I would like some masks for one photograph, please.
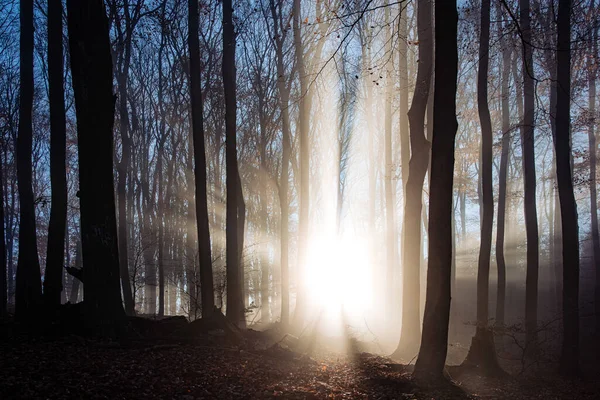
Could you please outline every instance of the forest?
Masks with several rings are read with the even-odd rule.
[[[214,399],[242,398],[341,399],[551,398],[594,399],[600,397],[600,249],[597,157],[600,0],[0,0],[0,399]]]

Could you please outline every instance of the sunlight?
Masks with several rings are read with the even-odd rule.
[[[326,325],[339,324],[343,312],[347,323],[361,321],[372,304],[371,267],[368,260],[365,240],[353,235],[345,235],[339,237],[333,235],[315,235],[309,243],[306,280],[311,306],[314,311],[319,313]]]

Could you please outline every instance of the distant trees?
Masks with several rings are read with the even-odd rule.
[[[113,131],[115,100],[112,90],[113,73],[107,17],[102,0],[94,0],[83,2],[76,0],[67,0],[70,57],[77,121],[78,142],[82,248],[84,281],[84,304],[89,327],[108,334],[118,334],[119,322],[124,315],[121,294],[114,190],[113,185]]]
[[[448,329],[450,313],[451,291],[452,243],[453,182],[455,137],[457,129],[456,108],[456,100],[458,64],[457,26],[458,20],[457,5],[454,1],[436,1],[435,6],[435,73],[434,96],[433,137],[431,156],[431,173],[429,215],[429,254],[426,299],[421,345],[413,374],[419,378],[441,380],[443,376],[448,344]]]
[[[17,142],[17,168],[20,216],[19,221],[19,243],[16,285],[15,315],[17,319],[24,321],[32,321],[38,312],[42,293],[41,287],[40,270],[36,234],[36,225],[32,179],[33,172],[32,163],[33,130],[32,114],[34,90],[34,62],[33,58],[34,42],[33,0],[20,0],[20,81],[19,104],[19,124]]]

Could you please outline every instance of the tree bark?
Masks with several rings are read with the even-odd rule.
[[[223,64],[222,69],[225,100],[226,150],[226,183],[227,201],[226,216],[227,220],[226,227],[226,234],[227,316],[234,324],[243,325],[245,320],[244,310],[243,287],[240,270],[239,230],[244,228],[239,226],[239,211],[238,204],[240,200],[239,181],[236,140],[236,81],[235,50],[236,42],[233,21],[233,8],[231,0],[223,0]]]
[[[531,40],[531,28],[530,5],[529,0],[520,0],[520,22],[522,33],[524,100],[524,115],[521,130],[521,137],[523,157],[524,192],[524,201],[527,249],[526,294],[525,317],[527,348],[534,346],[537,339],[538,278],[539,270],[539,241],[537,220],[535,154],[534,149],[534,116],[534,74]]]
[[[430,194],[429,231],[429,254],[426,299],[421,346],[413,375],[419,378],[439,380],[443,379],[443,372],[447,353],[448,331],[451,297],[452,232],[454,153],[454,147],[457,128],[456,111],[456,98],[458,63],[457,28],[458,16],[455,0],[435,2],[435,73],[433,133]]]
[[[112,90],[113,73],[108,23],[103,2],[99,0],[83,1],[67,0],[69,39],[73,85],[77,118],[81,220],[83,267],[85,280],[84,301],[88,327],[96,333],[110,335],[119,334],[124,315],[121,297],[119,259],[113,180],[113,131],[115,100]]]
[[[66,127],[63,74],[62,15],[62,2],[58,0],[49,0],[48,5],[48,67],[50,118],[50,158],[51,196],[51,209],[48,233],[48,240],[46,264],[44,279],[44,301],[47,306],[56,307],[61,304],[62,281],[64,261],[67,208],[66,146]]]
[[[400,340],[394,355],[396,357],[410,360],[418,351],[420,339],[420,289],[422,193],[425,177],[429,164],[430,143],[426,140],[424,122],[430,87],[433,65],[432,6],[431,0],[419,0],[417,4],[417,15],[419,58],[415,90],[411,107],[408,113],[408,117],[410,124],[410,145],[412,152],[409,164],[409,172],[406,187],[406,193],[404,214],[403,263],[402,330]]]
[[[590,53],[588,56],[588,72],[589,76],[588,85],[589,118],[588,132],[590,169],[589,173],[591,222],[593,255],[593,263],[596,274],[595,289],[596,336],[600,339],[600,238],[598,224],[597,176],[597,145],[595,129],[596,121],[596,75],[598,71],[596,58],[598,55],[598,22],[595,18],[593,26],[593,31],[591,39]],[[595,12],[595,0],[591,0],[590,12]]]
[[[506,216],[507,171],[511,140],[510,123],[510,91],[509,82],[511,63],[511,50],[510,45],[507,40],[503,40],[502,47],[501,107],[502,119],[501,161],[500,159],[498,204],[497,225],[496,242],[497,282],[497,292],[495,322],[498,327],[502,327],[505,322],[506,267],[504,251]]]
[[[558,185],[562,223],[563,275],[563,338],[560,365],[561,374],[569,376],[579,375],[579,250],[578,219],[572,179],[570,131],[571,61],[571,24],[570,20],[571,8],[571,0],[560,0],[558,14],[557,71],[556,142],[555,140]]]
[[[41,301],[41,287],[40,268],[37,247],[34,196],[32,185],[32,150],[33,144],[32,115],[34,88],[33,62],[34,40],[33,0],[20,0],[20,83],[19,106],[19,122],[17,142],[17,172],[20,214],[19,223],[19,235],[18,260],[16,282],[16,302],[15,316],[19,321],[30,322],[34,319]]]
[[[202,316],[208,316],[214,308],[214,296],[212,262],[208,209],[206,161],[205,137],[202,96],[200,81],[201,77],[198,31],[198,2],[194,0],[188,0],[189,14],[189,34],[188,43],[190,55],[190,89],[191,97],[194,158],[195,191],[196,203],[195,212],[196,216],[199,254],[200,260],[200,275],[202,306]]]
[[[310,158],[309,151],[310,147],[309,140],[309,114],[310,110],[308,97],[308,80],[307,71],[304,58],[304,48],[301,35],[301,5],[300,0],[293,0],[293,30],[296,65],[299,74],[300,86],[299,112],[297,128],[299,133],[300,151],[300,178],[298,244],[298,277],[295,316],[294,314],[295,324],[300,328],[304,324],[306,301],[307,294],[305,289],[304,276],[304,270],[306,266],[306,257],[308,237],[309,199],[309,172]]]

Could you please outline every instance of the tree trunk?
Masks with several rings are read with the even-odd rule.
[[[195,212],[197,225],[198,245],[200,261],[200,276],[202,304],[202,316],[209,316],[214,307],[214,298],[211,243],[209,225],[207,189],[206,156],[203,109],[200,78],[201,79],[198,31],[198,1],[188,0],[189,12],[189,40],[188,44],[190,55],[190,83],[192,114],[192,126],[193,132],[195,188],[196,204]]]
[[[447,352],[448,330],[451,296],[452,230],[451,226],[454,164],[454,145],[457,128],[456,111],[456,98],[458,63],[457,32],[458,15],[455,0],[435,2],[435,72],[433,133],[430,194],[429,231],[429,257],[427,283],[427,291],[421,347],[414,371],[415,377],[438,380],[442,379]]]
[[[39,309],[41,298],[41,287],[40,268],[37,247],[34,196],[32,185],[32,150],[33,144],[32,115],[34,88],[33,60],[34,42],[33,0],[20,0],[20,82],[19,105],[19,122],[17,142],[17,172],[20,216],[19,223],[19,234],[18,259],[16,283],[16,306],[15,315],[18,320],[29,322],[33,320]]]
[[[394,278],[396,267],[396,237],[394,193],[393,183],[392,132],[392,100],[393,102],[392,89],[394,85],[392,78],[393,65],[390,65],[391,59],[386,66],[385,112],[385,138],[384,142],[385,164],[385,179],[384,183],[385,189],[386,229],[386,261],[387,265],[386,276],[387,287],[386,288],[386,306],[389,311],[387,314],[390,322],[395,320],[393,313],[398,310],[394,306]],[[386,54],[392,54],[392,26],[389,22],[390,18],[390,6],[385,7],[385,18],[386,24],[389,24],[386,42]]]
[[[88,327],[97,333],[113,335],[119,332],[124,315],[121,297],[117,232],[113,180],[113,131],[115,100],[112,90],[113,73],[108,23],[103,2],[99,0],[82,1],[67,0],[68,25],[72,75],[77,119],[78,143],[82,246],[85,283],[84,298]]]
[[[571,8],[571,0],[560,0],[558,16],[557,67],[557,91],[556,126],[556,157],[558,186],[560,201],[562,224],[563,266],[563,339],[560,363],[560,371],[563,375],[574,376],[579,374],[579,253],[578,219],[572,179],[571,160],[570,126],[571,66],[571,24],[570,20]]]
[[[233,8],[231,0],[223,0],[223,64],[222,69],[225,100],[226,150],[226,181],[227,201],[226,216],[227,220],[226,231],[227,316],[234,324],[243,325],[245,320],[244,310],[243,287],[240,270],[239,231],[244,225],[240,227],[238,202],[243,201],[240,197],[236,139],[236,81],[235,50],[236,42],[233,23]]]
[[[511,62],[511,50],[510,45],[506,39],[502,43],[502,68],[501,86],[502,142],[499,176],[498,208],[497,221],[496,247],[497,275],[497,296],[496,305],[495,322],[498,327],[503,327],[505,320],[506,267],[504,252],[506,213],[507,173],[511,140],[510,123],[510,91],[509,82]]]
[[[522,33],[523,63],[524,99],[524,115],[521,127],[521,135],[523,158],[524,192],[524,202],[527,249],[526,294],[525,317],[527,347],[535,346],[537,339],[537,320],[539,257],[538,245],[539,239],[538,234],[536,196],[536,180],[534,142],[534,116],[534,74],[531,40],[530,0],[520,0],[520,22]]]
[[[289,184],[289,168],[291,147],[290,140],[289,90],[286,84],[284,64],[284,59],[283,36],[285,32],[279,32],[279,21],[281,21],[281,7],[278,15],[274,0],[270,0],[270,8],[273,19],[273,24],[276,48],[277,87],[279,95],[279,104],[281,112],[282,130],[282,163],[279,190],[279,197],[281,214],[280,237],[280,257],[281,279],[281,322],[283,326],[288,326],[289,322],[289,202],[288,198]]]
[[[71,291],[69,297],[69,301],[73,304],[77,303],[78,301],[81,281],[73,276]],[[77,240],[76,246],[75,257],[75,268],[80,269],[83,267],[81,249],[81,240]]]
[[[48,233],[48,240],[46,264],[44,279],[44,304],[51,307],[58,307],[61,303],[62,281],[64,261],[67,208],[66,148],[66,125],[63,78],[62,12],[62,2],[58,0],[49,0],[48,5],[48,67],[50,118],[50,154],[51,196],[51,209]]]
[[[487,374],[497,374],[500,369],[496,355],[493,337],[488,325],[489,313],[489,274],[492,238],[494,205],[493,200],[493,134],[488,102],[489,41],[490,37],[490,15],[491,11],[490,0],[482,0],[481,15],[479,50],[479,63],[477,93],[478,110],[482,133],[481,146],[481,162],[480,166],[482,215],[477,281],[477,327],[475,336],[472,341],[465,363],[479,367]]]
[[[310,109],[308,99],[308,79],[304,56],[304,48],[301,35],[301,0],[293,0],[293,30],[296,65],[299,74],[300,86],[299,113],[297,126],[300,145],[300,177],[298,243],[298,280],[297,285],[298,289],[296,298],[295,323],[299,329],[304,324],[306,301],[306,292],[304,280],[304,270],[306,266],[306,257],[308,237],[309,199],[309,173],[310,158],[309,151],[310,147],[309,140],[309,117]]]
[[[402,331],[398,346],[394,354],[395,357],[409,360],[413,358],[419,349],[420,333],[420,275],[422,195],[424,180],[429,164],[430,143],[426,140],[424,123],[426,110],[430,88],[433,64],[432,5],[431,0],[419,0],[417,4],[417,15],[419,58],[415,90],[411,107],[408,113],[408,117],[410,124],[410,145],[412,152],[409,165],[409,171],[406,189],[405,207],[404,212],[403,263]]]
[[[3,170],[4,172],[3,155],[0,153],[0,320],[4,318],[7,314],[8,299],[7,286],[7,268],[6,245],[5,236],[4,191],[4,186],[3,182],[4,178]]]
[[[598,22],[595,18],[591,42],[591,53],[588,57],[588,67],[589,79],[588,83],[589,121],[588,131],[590,166],[589,177],[590,183],[590,199],[591,221],[593,256],[593,263],[596,274],[595,289],[595,296],[596,332],[597,338],[600,338],[600,238],[598,224],[597,176],[596,172],[597,168],[597,146],[595,129],[596,121],[596,75],[598,71],[595,59],[598,53]],[[595,4],[595,0],[591,0],[590,12],[594,12]]]

